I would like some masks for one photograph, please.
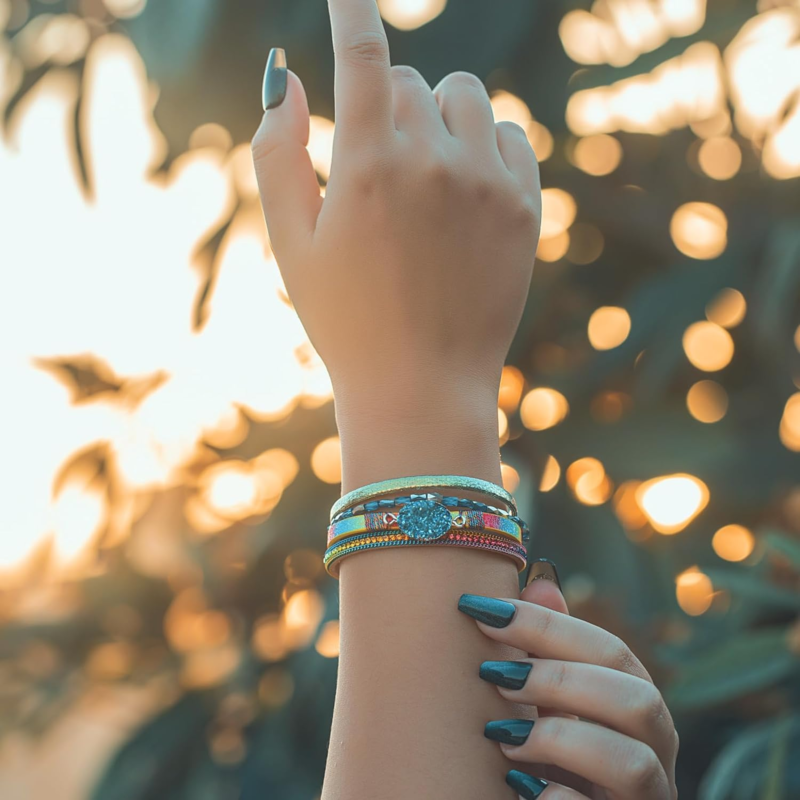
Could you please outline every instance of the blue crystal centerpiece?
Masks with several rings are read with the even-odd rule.
[[[452,517],[450,511],[442,504],[432,500],[423,499],[410,501],[403,506],[398,515],[398,525],[400,530],[408,536],[415,539],[432,540],[440,538],[452,527]]]

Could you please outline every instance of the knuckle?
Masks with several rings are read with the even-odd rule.
[[[446,81],[454,85],[485,92],[485,87],[482,81],[475,74],[464,71],[456,71],[447,76]]]
[[[609,643],[608,650],[609,655],[608,657],[609,665],[618,670],[630,674],[635,672],[635,667],[638,662],[630,649],[620,637],[613,635]]]
[[[669,712],[659,691],[653,686],[649,684],[644,684],[641,694],[635,704],[634,715],[641,725],[646,729],[663,729],[666,725],[671,724]]]
[[[531,616],[527,626],[533,641],[548,643],[558,639],[557,620],[556,613],[542,607],[535,607],[535,612]]]
[[[557,696],[563,694],[568,682],[569,672],[566,662],[552,662],[545,680],[548,696]]]
[[[648,797],[657,797],[659,791],[662,787],[662,770],[660,762],[655,753],[649,746],[639,744],[626,759],[627,767],[627,777],[631,787],[637,790],[637,796]]]
[[[422,75],[413,67],[405,65],[396,65],[391,68],[392,79],[399,81],[423,82]]]
[[[503,133],[508,133],[509,135],[521,137],[528,141],[527,133],[518,123],[511,121],[506,120],[496,123],[499,130]]]
[[[446,185],[450,183],[453,176],[453,171],[447,158],[440,151],[432,151],[423,158],[421,168],[422,174],[425,181],[437,185]]]
[[[534,227],[539,225],[540,211],[538,204],[533,200],[527,197],[523,197],[516,203],[516,219],[522,227]]]
[[[339,55],[340,59],[355,65],[374,65],[384,63],[388,58],[388,46],[383,35],[376,32],[363,32],[351,37],[344,45]]]
[[[548,752],[552,754],[558,753],[559,751],[571,749],[574,745],[569,742],[569,732],[564,719],[556,717],[546,717],[537,721],[534,730],[538,728],[538,732],[542,739],[547,744]]]
[[[484,177],[475,177],[473,181],[473,187],[474,195],[481,204],[487,204],[496,198],[498,192],[498,188],[496,184],[492,179]]]
[[[260,164],[264,163],[277,149],[277,145],[273,139],[259,130],[251,141],[251,152],[254,163],[257,169]]]

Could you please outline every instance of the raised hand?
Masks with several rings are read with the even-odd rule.
[[[340,426],[357,417],[396,417],[432,420],[456,436],[454,425],[479,417],[496,429],[496,401],[501,371],[526,301],[539,233],[540,189],[537,162],[523,129],[512,123],[495,124],[488,96],[480,80],[467,73],[452,73],[432,91],[418,71],[406,66],[391,67],[387,42],[375,0],[330,0],[336,67],[336,128],[332,169],[324,201],[308,153],[309,110],[299,77],[289,71],[284,102],[267,111],[252,146],[271,241],[290,297],[333,382]]]

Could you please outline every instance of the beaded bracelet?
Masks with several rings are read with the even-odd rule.
[[[343,496],[333,504],[330,514],[331,520],[344,509],[369,498],[376,498],[402,490],[413,489],[457,488],[480,492],[507,504],[511,513],[517,515],[517,510],[513,497],[503,487],[485,480],[465,476],[447,475],[436,475],[432,476],[411,476],[372,483],[352,491]]]
[[[466,498],[459,498],[455,496],[446,496],[433,492],[423,494],[413,494],[392,498],[375,500],[358,504],[336,514],[331,521],[332,525],[344,520],[366,512],[383,512],[419,499],[426,499],[435,500],[447,507],[457,508],[464,507],[471,510],[484,512],[506,518],[520,527],[522,534],[521,541],[528,541],[530,537],[530,531],[527,525],[519,516],[513,515],[508,510],[495,507],[479,501]]]
[[[344,557],[363,550],[401,546],[454,546],[475,548],[509,556],[517,562],[520,574],[525,570],[527,563],[527,556],[525,547],[501,536],[476,532],[464,532],[450,531],[439,539],[414,539],[399,531],[376,531],[369,534],[364,534],[343,539],[327,549],[324,555],[323,562],[326,570],[333,578],[338,578],[341,561]]]

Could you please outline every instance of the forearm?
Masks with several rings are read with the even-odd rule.
[[[434,798],[503,798],[505,757],[482,736],[486,721],[515,715],[511,705],[477,677],[482,660],[514,659],[520,652],[488,640],[456,608],[462,592],[505,597],[518,595],[518,574],[514,563],[504,556],[459,548],[426,547],[380,550],[352,555],[342,562],[340,576],[341,651],[336,702],[323,800]],[[351,416],[349,403],[338,414],[343,453],[343,492],[377,480],[416,474],[460,474],[501,483],[495,404],[480,411],[478,403],[451,404],[449,414],[438,415],[425,405],[378,413],[365,409]]]

